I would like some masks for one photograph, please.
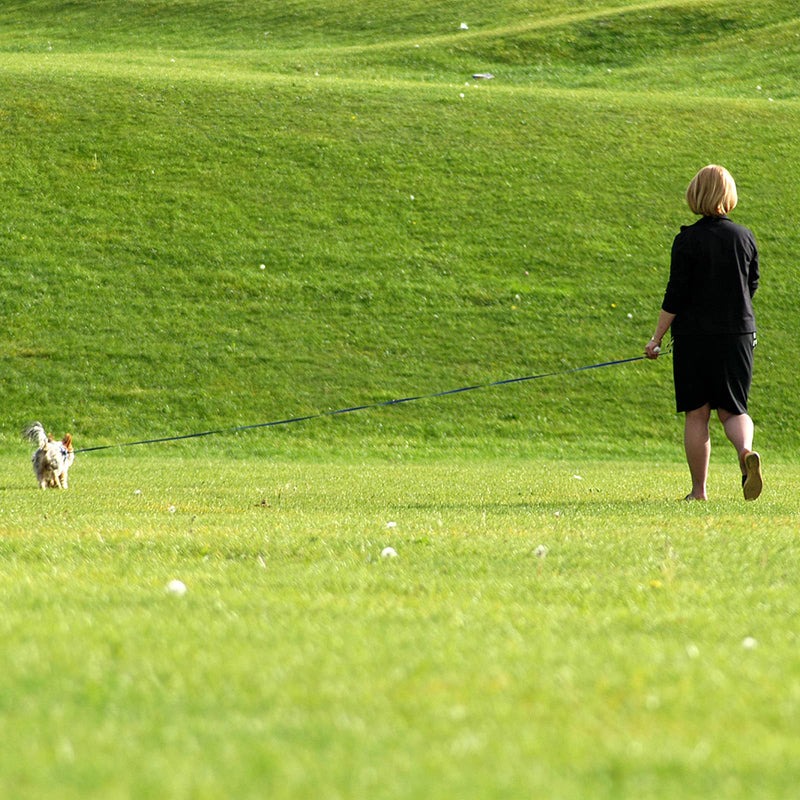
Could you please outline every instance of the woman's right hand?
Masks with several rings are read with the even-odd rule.
[[[660,353],[661,349],[661,343],[656,340],[652,338],[645,347],[644,353],[645,357],[652,360],[657,359]]]

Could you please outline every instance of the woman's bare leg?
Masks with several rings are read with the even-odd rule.
[[[720,408],[718,415],[724,427],[726,435],[736,449],[743,478],[742,484],[745,500],[754,500],[760,496],[763,486],[763,480],[760,455],[752,450],[754,427],[752,419],[746,414],[734,414]]]
[[[692,490],[686,499],[707,500],[706,488],[710,453],[710,436],[709,431],[710,405],[706,404],[700,408],[687,412],[685,416],[684,443],[687,460],[692,480]]]
[[[753,422],[748,414],[734,414],[723,409],[718,409],[718,416],[724,428],[726,436],[736,449],[742,474],[746,474],[744,459],[745,455],[752,451],[754,428]]]

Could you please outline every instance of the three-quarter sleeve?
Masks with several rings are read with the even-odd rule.
[[[680,314],[686,305],[689,288],[689,262],[683,247],[682,235],[678,233],[673,242],[671,256],[670,274],[662,305],[663,310],[676,315]]]
[[[759,265],[759,260],[757,248],[754,238],[751,236],[752,242],[753,254],[750,262],[748,276],[748,283],[750,298],[752,299],[758,287],[760,278]]]

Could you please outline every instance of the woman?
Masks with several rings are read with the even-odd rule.
[[[692,490],[685,500],[707,500],[706,486],[710,452],[709,423],[712,409],[716,410],[725,432],[738,454],[745,500],[755,500],[762,491],[761,458],[752,448],[754,426],[747,407],[752,372],[756,325],[751,301],[759,282],[758,254],[754,237],[750,230],[731,221],[726,215],[737,205],[736,185],[730,173],[722,166],[710,165],[700,170],[688,186],[686,198],[692,212],[702,217],[692,225],[683,226],[673,242],[670,275],[654,335],[645,348],[646,358],[658,358],[663,335],[671,328],[673,339],[673,369],[677,412],[685,412],[684,446],[692,480]]]

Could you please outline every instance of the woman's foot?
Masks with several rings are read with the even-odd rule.
[[[743,456],[742,461],[744,472],[742,479],[743,492],[745,500],[755,500],[762,493],[763,483],[760,455],[754,451],[746,451]]]

